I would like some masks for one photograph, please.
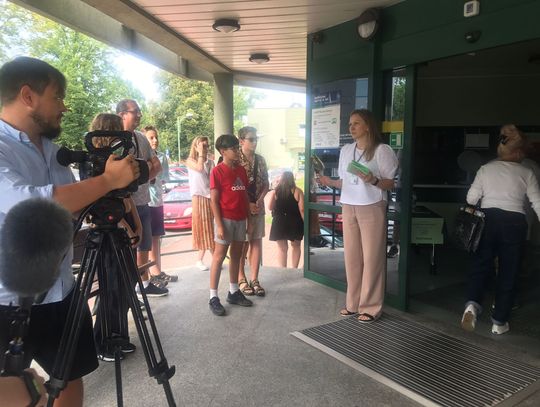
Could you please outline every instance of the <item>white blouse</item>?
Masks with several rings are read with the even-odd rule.
[[[364,156],[364,150],[356,149],[356,143],[354,142],[342,147],[339,160],[338,173],[342,183],[341,196],[340,200],[342,204],[357,205],[366,205],[373,204],[382,200],[387,200],[387,191],[384,191],[378,187],[364,182],[358,177],[348,172],[347,168],[350,162],[354,160],[369,168],[372,173],[379,179],[393,179],[398,168],[398,160],[395,154],[389,145],[380,143],[376,149],[373,159],[367,162]]]
[[[200,172],[192,169],[188,167],[188,177],[191,197],[192,196],[196,195],[205,197],[210,199],[210,180],[209,178],[210,172],[214,166],[214,162],[211,160],[207,160],[204,164],[204,169]]]

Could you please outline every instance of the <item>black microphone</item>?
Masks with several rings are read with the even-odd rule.
[[[80,163],[86,161],[88,158],[88,153],[84,151],[77,151],[71,150],[65,147],[61,147],[58,151],[56,156],[57,162],[61,165],[66,167],[73,163]]]
[[[16,294],[20,297],[34,297],[49,290],[56,281],[59,274],[59,267],[66,253],[72,244],[73,234],[73,226],[71,214],[65,209],[53,201],[41,198],[33,198],[21,202],[12,207],[6,215],[0,234],[0,280],[6,289]]]

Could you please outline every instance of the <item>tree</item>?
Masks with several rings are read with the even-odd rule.
[[[5,8],[7,16],[3,15],[6,20],[17,23],[17,31],[3,32],[3,41],[9,44],[16,43],[30,55],[43,60],[58,68],[66,77],[68,83],[65,102],[69,110],[63,120],[63,132],[58,141],[61,145],[80,150],[83,146],[83,136],[96,113],[111,111],[117,101],[124,98],[142,99],[142,93],[136,90],[132,84],[122,79],[112,63],[116,54],[111,48],[87,36],[38,15],[11,5]],[[18,33],[26,33],[22,37]]]
[[[181,158],[184,159],[188,156],[191,143],[196,136],[208,136],[213,142],[213,87],[210,83],[184,79],[166,72],[160,72],[156,78],[162,98],[160,102],[150,103],[147,116],[143,118],[144,123],[156,126],[159,132],[162,148],[168,150],[171,157],[178,158],[178,122],[181,121],[180,143],[181,147]],[[191,119],[186,119],[187,112],[192,114]]]
[[[240,128],[244,126],[243,118],[247,115],[248,109],[254,106],[255,101],[261,99],[265,96],[261,93],[245,87],[234,87],[234,130],[236,135]]]
[[[178,123],[181,119],[181,129],[180,140],[182,161],[188,156],[192,140],[197,136],[208,136],[213,143],[214,134],[213,123],[213,85],[209,83],[185,79],[162,71],[156,78],[162,98],[160,102],[150,103],[148,114],[143,120],[145,124],[150,124],[157,127],[160,135],[160,142],[163,148],[168,150],[171,157],[178,158]],[[242,119],[247,113],[248,108],[252,107],[255,100],[262,98],[262,95],[248,88],[234,87],[234,127],[235,133],[243,124]],[[186,119],[187,112],[193,114],[192,119]]]

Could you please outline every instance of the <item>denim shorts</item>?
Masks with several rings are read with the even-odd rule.
[[[150,207],[147,205],[137,206],[137,212],[138,212],[142,227],[142,233],[139,245],[137,249],[139,251],[150,251],[152,246],[152,231],[151,216]]]

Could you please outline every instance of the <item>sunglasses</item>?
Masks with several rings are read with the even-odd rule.
[[[251,142],[256,142],[258,141],[258,137],[252,137],[244,139],[247,140]]]

